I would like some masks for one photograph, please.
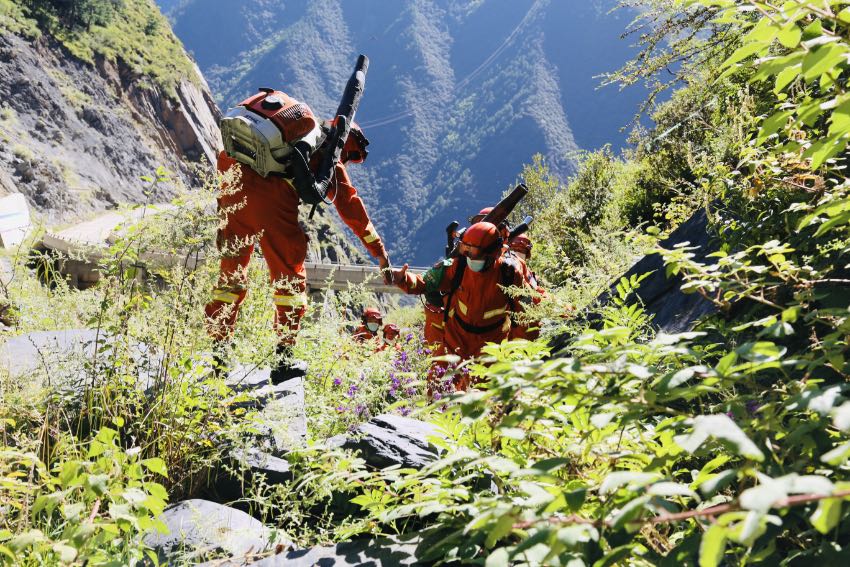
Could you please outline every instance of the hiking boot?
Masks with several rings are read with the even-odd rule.
[[[278,345],[276,352],[277,365],[271,369],[270,379],[274,386],[292,378],[304,377],[307,373],[307,362],[293,358],[292,347],[288,345]]]

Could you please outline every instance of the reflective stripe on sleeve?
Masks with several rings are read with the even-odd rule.
[[[445,326],[441,323],[432,322],[431,324],[434,328],[442,330],[444,327]]]
[[[500,315],[504,315],[507,310],[507,306],[502,308],[496,309],[485,312],[482,319],[488,319],[493,318]]]
[[[296,307],[305,306],[307,302],[306,294],[300,293],[295,295],[282,295],[275,294],[273,298],[275,306],[290,307]]]
[[[213,292],[213,300],[231,304],[236,302],[239,298],[238,294],[229,291],[224,289],[214,289]]]
[[[465,316],[468,314],[468,308],[462,301],[458,300],[457,304],[459,309],[461,313]]]
[[[368,244],[374,243],[379,240],[379,237],[371,222],[367,225],[364,236],[362,237],[364,242]]]

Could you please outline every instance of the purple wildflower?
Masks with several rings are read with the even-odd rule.
[[[341,378],[337,377],[338,378],[334,378],[333,383],[334,386],[340,386],[342,382]]]

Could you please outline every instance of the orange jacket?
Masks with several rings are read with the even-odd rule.
[[[444,313],[443,308],[432,305],[426,302],[424,306],[425,321],[424,332],[424,339],[426,343],[434,345],[439,345],[443,343],[444,323]]]
[[[532,301],[534,305],[538,305],[546,296],[545,289],[540,286],[534,273],[528,266],[526,262],[518,258],[514,255],[510,254],[521,267],[524,277],[528,284],[528,287],[532,289],[537,293],[532,296]],[[540,325],[539,321],[533,321],[522,325],[515,324],[511,330],[509,337],[511,339],[521,339],[534,340],[540,337]]]
[[[489,269],[482,272],[475,272],[466,267],[458,287],[452,294],[446,307],[448,311],[444,331],[444,343],[446,352],[468,358],[479,355],[483,346],[489,342],[500,342],[508,337],[511,329],[510,312],[522,312],[522,303],[519,299],[511,300],[500,287],[503,283],[527,289],[530,287],[520,266],[513,262],[515,268],[510,271],[511,278],[510,282],[503,282],[503,263],[512,261],[500,256]],[[451,292],[457,270],[462,258],[454,258],[437,264],[423,276],[408,272],[404,281],[399,282],[397,287],[410,294],[421,294],[432,291]]]
[[[353,336],[357,341],[362,342],[373,339],[377,337],[377,333],[374,333],[368,329],[365,325],[360,325],[354,332]]]
[[[367,213],[362,200],[357,193],[343,164],[337,164],[333,182],[328,193],[328,200],[332,200],[339,215],[343,221],[361,241],[372,256],[377,258],[386,255],[385,248]],[[271,176],[264,178],[255,172],[251,168],[240,164],[241,182],[243,186],[250,184],[252,189],[258,191],[288,191],[292,196],[293,202],[297,205],[298,199],[296,190],[287,179],[279,176]],[[222,151],[217,162],[219,171],[226,171],[238,162]]]

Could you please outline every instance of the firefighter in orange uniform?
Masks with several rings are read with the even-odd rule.
[[[503,240],[497,227],[489,222],[478,222],[465,231],[458,246],[459,255],[439,263],[422,276],[407,272],[407,265],[393,271],[393,280],[400,289],[410,294],[421,294],[439,291],[446,295],[446,308],[443,346],[436,354],[454,354],[466,359],[480,355],[483,345],[492,342],[498,343],[508,338],[511,328],[511,315],[522,311],[522,302],[511,299],[500,286],[516,286],[527,289],[529,285],[517,260],[509,255],[503,255]],[[461,382],[455,384],[456,389],[464,389],[469,385]]]
[[[240,305],[246,296],[247,269],[254,247],[253,239],[257,240],[267,264],[272,282],[276,285],[274,300],[276,311],[275,327],[281,337],[277,350],[281,364],[272,370],[272,381],[277,382],[306,373],[306,364],[292,359],[292,346],[307,304],[305,259],[307,254],[307,238],[298,221],[299,196],[288,174],[262,176],[248,166],[221,152],[216,166],[221,174],[235,169],[239,179],[232,188],[225,182],[218,200],[219,211],[226,213],[225,225],[220,231],[218,245],[232,246],[237,243],[237,250],[225,250],[220,265],[220,277],[211,302],[205,308],[209,332],[216,343],[215,352],[222,352],[221,346],[232,336]],[[359,130],[353,127],[342,154],[341,162],[336,165],[327,196],[333,203],[339,215],[383,269],[389,267],[389,260],[383,243],[370,220],[363,203],[349,177],[344,163],[361,163],[367,155],[366,146],[368,142]],[[310,108],[281,92],[267,89],[241,103],[241,107],[268,113],[272,118],[280,120],[274,124],[289,137],[286,129],[291,126],[308,132],[318,128]],[[313,172],[318,168],[317,154],[306,157]],[[281,110],[264,110],[272,98]],[[282,122],[293,116],[298,120]],[[216,363],[226,366],[220,358]]]
[[[516,257],[520,262],[524,276],[530,288],[535,291],[532,300],[536,306],[545,296],[545,290],[539,284],[535,274],[528,266],[527,262],[531,257],[531,250],[533,245],[529,237],[525,234],[520,234],[512,239],[509,245],[510,254]],[[521,339],[534,340],[540,337],[540,324],[537,320],[523,325],[514,325],[510,334],[510,339]]]
[[[389,348],[393,348],[399,351],[401,346],[397,341],[400,334],[400,330],[398,326],[389,322],[382,329],[383,340],[378,350],[386,350]]]
[[[354,332],[353,337],[359,342],[364,342],[378,337],[379,331],[383,323],[382,315],[379,309],[372,307],[367,307],[364,311],[361,318],[361,324]]]
[[[445,295],[439,292],[424,293],[424,338],[425,342],[433,347],[438,348],[442,345],[443,339],[444,327]],[[468,218],[470,225],[478,223],[488,214],[493,210],[493,207],[486,207],[477,214]],[[505,235],[502,231],[503,239]]]

